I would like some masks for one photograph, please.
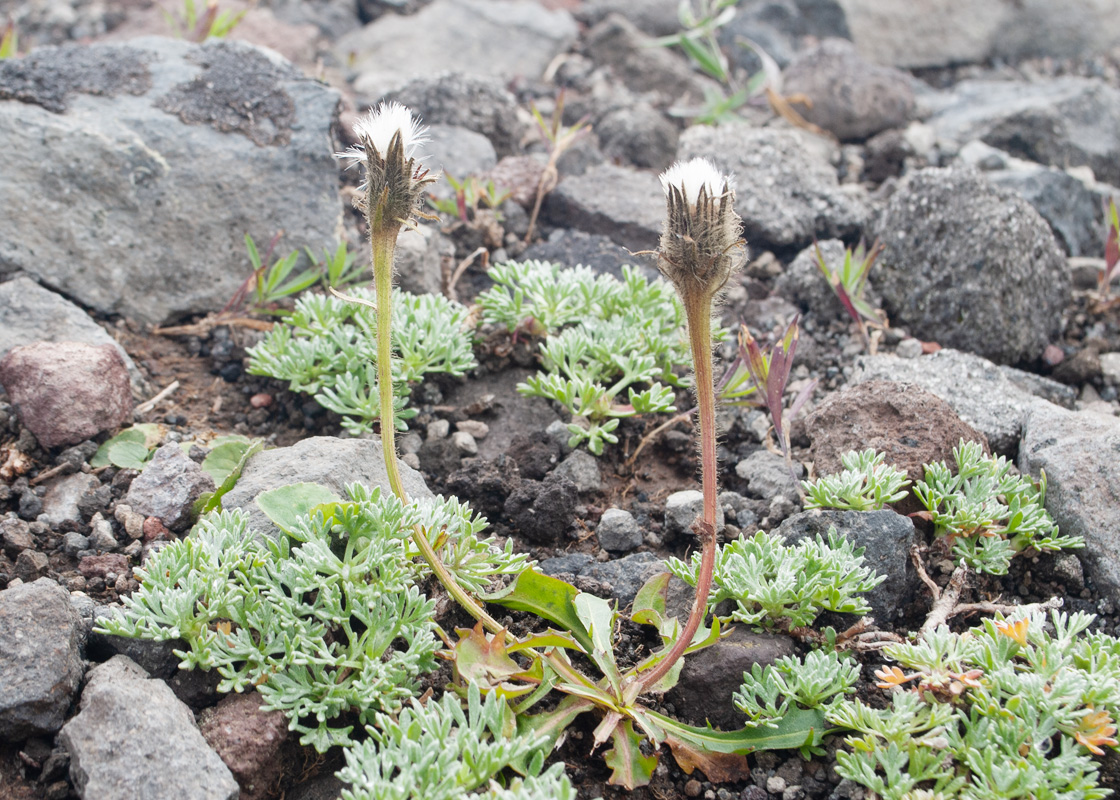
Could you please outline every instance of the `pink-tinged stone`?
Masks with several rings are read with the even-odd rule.
[[[117,575],[131,575],[131,570],[128,557],[118,553],[108,553],[99,555],[87,556],[81,559],[78,568],[80,573],[88,579],[95,577],[105,578],[110,573]]]
[[[257,800],[272,796],[272,791],[280,777],[282,766],[282,749],[288,734],[288,720],[282,711],[265,711],[260,708],[262,699],[256,691],[228,695],[213,708],[204,711],[199,721],[199,727],[208,744],[218,754],[234,776],[241,788],[241,800]]]
[[[29,429],[45,449],[80,443],[102,432],[120,427],[130,418],[133,404],[127,368],[118,351],[110,344],[96,346],[77,342],[38,342],[14,348],[0,361],[0,382],[8,394],[23,425]]]

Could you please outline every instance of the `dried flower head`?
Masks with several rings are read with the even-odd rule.
[[[382,104],[355,122],[354,131],[359,143],[336,156],[365,167],[365,180],[360,189],[362,196],[355,202],[367,215],[372,230],[378,225],[387,225],[395,230],[419,209],[424,188],[436,178],[416,160],[415,153],[418,146],[428,141],[427,130],[407,107],[391,101]]]
[[[741,218],[734,211],[734,193],[730,176],[724,175],[708,159],[696,158],[686,162],[677,162],[661,175],[660,179],[666,195],[668,209],[659,248],[659,269],[674,283],[683,300],[697,292],[709,299],[719,291],[742,262]]]

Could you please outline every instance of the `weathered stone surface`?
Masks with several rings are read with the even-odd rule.
[[[54,342],[79,342],[95,346],[110,344],[118,351],[127,368],[134,387],[143,387],[145,382],[131,359],[120,345],[82,309],[59,295],[43,287],[26,275],[21,275],[0,284],[0,358],[13,348],[41,341]]]
[[[1099,79],[1063,77],[1050,80],[1032,82],[980,81],[963,81],[954,87],[951,102],[927,121],[939,136],[962,144],[977,139],[1019,158],[1061,168],[1085,165],[1090,167],[1097,178],[1115,185],[1120,184],[1120,91]]]
[[[841,456],[850,451],[872,449],[885,454],[885,462],[906,473],[912,482],[924,478],[923,465],[939,461],[952,463],[952,452],[961,440],[980,442],[986,451],[989,444],[983,434],[964,422],[950,404],[932,392],[918,385],[887,380],[871,380],[844,389],[826,398],[805,420],[805,429],[812,442],[812,457],[817,475],[829,475],[842,471]]]
[[[781,494],[789,498],[798,498],[798,482],[804,475],[804,469],[800,462],[794,461],[792,476],[783,456],[765,449],[759,449],[737,463],[735,470],[736,475],[747,482],[747,491],[753,496],[769,500]]]
[[[1120,591],[1120,419],[1088,412],[1070,412],[1044,403],[1032,407],[1026,415],[1019,455],[1019,468],[1037,478],[1045,470],[1047,482],[1046,508],[1054,518],[1063,534],[1081,536],[1086,539],[1086,548],[1078,553],[1100,590],[1115,593]]]
[[[678,146],[678,130],[665,115],[645,102],[613,108],[594,121],[594,130],[599,140],[603,153],[609,158],[641,168],[666,169],[672,164]]]
[[[10,155],[0,176],[0,274],[21,269],[89,307],[153,323],[184,314],[221,309],[248,274],[244,234],[266,243],[279,229],[285,231],[284,248],[334,246],[342,218],[330,131],[336,115],[338,93],[305,76],[274,54],[245,44],[215,39],[201,46],[163,38],[141,38],[122,44],[44,48],[0,65],[0,124],[0,150]],[[268,191],[261,191],[261,176],[267,176]]]
[[[190,525],[192,506],[203,492],[215,490],[214,480],[186,455],[177,443],[168,443],[158,449],[142,473],[132,481],[125,501],[134,511],[148,517],[156,517],[168,528],[174,531],[184,530]]]
[[[122,800],[148,800],[152,798],[179,798],[183,800],[236,800],[240,791],[229,770],[201,735],[189,708],[179,701],[162,680],[148,678],[145,672],[124,656],[118,656],[93,669],[81,697],[81,712],[63,727],[59,740],[71,756],[70,777],[79,796],[85,800],[113,797]]]
[[[267,450],[251,457],[236,485],[223,499],[223,509],[241,508],[249,512],[250,530],[275,537],[279,531],[256,505],[255,499],[261,492],[294,483],[309,482],[325,485],[341,496],[345,496],[345,485],[356,482],[390,491],[380,439],[340,439],[329,437],[312,437],[289,447]],[[407,465],[401,464],[400,469],[405,490],[410,498],[429,498],[433,496],[421,476]]]
[[[106,344],[97,346],[76,342],[39,342],[11,349],[0,361],[0,382],[5,388],[21,420],[44,448],[76,444],[105,431],[120,427],[132,414],[132,397],[127,369],[116,347]]]
[[[1034,56],[1083,57],[1091,53],[1108,51],[1120,35],[1120,25],[1113,4],[1094,0],[1067,0],[1059,4],[1044,0],[1022,0],[1014,3],[990,2],[986,0],[931,0],[919,4],[899,3],[894,0],[841,0],[853,41],[867,59],[906,68],[932,67],[981,62],[997,57],[1013,61]]]
[[[614,552],[627,552],[636,548],[643,543],[643,536],[641,528],[630,512],[616,508],[610,508],[603,513],[596,528],[596,534],[600,545],[603,549]]]
[[[1009,368],[1002,368],[978,356],[945,348],[933,354],[915,359],[902,359],[888,355],[862,356],[857,358],[851,381],[856,384],[871,380],[885,380],[916,384],[938,396],[950,405],[963,422],[985,436],[993,452],[1014,456],[1018,449],[1023,417],[1036,403],[1060,401],[1071,408],[1075,395],[1069,388],[1050,380]]]
[[[795,57],[783,73],[783,92],[789,95],[802,94],[812,101],[811,105],[798,110],[805,119],[831,132],[842,140],[862,140],[887,129],[904,127],[914,115],[915,101],[908,74],[899,70],[866,61],[860,56],[851,42],[844,39],[830,38]]]
[[[0,740],[17,742],[32,736],[52,737],[63,724],[84,670],[80,652],[81,620],[72,607],[67,592],[51,580],[44,578],[0,591]]]
[[[778,278],[775,284],[775,291],[799,306],[802,311],[811,312],[822,322],[845,317],[847,312],[828,282],[824,278],[818,265],[817,250],[818,245],[811,245],[800,252]],[[846,247],[840,239],[829,239],[818,243],[827,265],[833,269],[838,269],[843,263]],[[875,299],[870,291],[865,297],[874,304]]]
[[[524,479],[506,500],[503,509],[505,515],[509,518],[514,529],[536,543],[553,546],[563,544],[566,533],[573,523],[578,494],[575,485],[565,477],[549,475],[542,481]]]
[[[288,719],[282,711],[265,711],[261,709],[262,698],[256,691],[228,695],[213,708],[204,710],[199,721],[200,732],[230,770],[241,788],[240,800],[261,800],[270,796],[282,773],[281,749],[288,735]]]
[[[653,38],[638,30],[630,20],[620,14],[610,14],[589,31],[584,41],[586,52],[597,65],[610,67],[614,77],[633,93],[655,93],[660,103],[685,101],[698,102],[703,99],[705,87],[716,89],[716,84],[710,79],[698,74],[680,55],[657,45]]]
[[[498,78],[481,76],[476,74],[453,71],[431,77],[432,73],[428,72],[387,95],[386,99],[402,103],[414,111],[427,125],[448,125],[460,127],[483,135],[490,141],[498,157],[508,156],[517,149],[524,127],[519,120],[517,101]],[[462,69],[460,63],[455,69]]]
[[[828,145],[812,135],[790,129],[753,127],[744,123],[729,123],[718,126],[694,126],[681,133],[678,159],[707,158],[723,171],[735,175],[736,210],[744,220],[744,235],[754,251],[769,247],[805,246],[816,238],[847,236],[857,233],[869,221],[870,209],[865,191],[861,187],[839,186],[836,171],[818,151]]]
[[[840,0],[755,0],[750,3],[737,5],[735,16],[718,31],[719,40],[732,64],[752,75],[762,68],[761,60],[751,48],[741,46],[744,39],[757,43],[780,67],[786,67],[802,49],[826,38],[852,39]]]
[[[429,168],[462,181],[469,176],[480,176],[497,166],[497,156],[494,146],[485,135],[458,125],[428,124],[429,141],[423,147],[423,162]],[[453,197],[455,192],[448,181],[441,179],[427,189],[429,193],[440,198]]]
[[[597,23],[612,13],[624,14],[628,20],[640,30],[653,36],[664,36],[678,33],[680,29],[678,13],[679,5],[675,0],[586,0],[583,4],[582,15],[592,23]]]
[[[448,239],[441,234],[437,226],[431,225],[420,225],[413,229],[403,231],[398,238],[394,259],[394,268],[398,286],[403,290],[415,294],[441,294],[443,279],[442,261],[445,255],[454,255],[454,247]]]
[[[621,277],[623,265],[636,265],[648,279],[658,274],[655,268],[633,256],[622,246],[614,242],[607,236],[591,234],[578,230],[567,230],[558,228],[544,241],[534,243],[523,253],[523,258],[557,262],[568,265],[586,265],[599,272]]]
[[[910,556],[910,546],[921,541],[910,518],[889,509],[863,512],[815,509],[794,515],[782,522],[777,531],[791,545],[818,536],[827,543],[830,527],[858,548],[864,548],[864,564],[887,579],[864,596],[880,626],[891,626],[906,606],[919,595],[920,581]]]
[[[703,502],[703,493],[698,490],[684,490],[670,494],[665,500],[664,533],[667,543],[672,543],[678,540],[693,541],[695,536],[691,525],[702,516]],[[717,507],[717,531],[722,528],[725,522],[722,507]]]
[[[768,666],[780,658],[794,654],[794,641],[788,636],[753,633],[743,626],[737,626],[727,637],[687,658],[682,669],[679,683],[666,696],[666,700],[673,703],[681,717],[694,724],[702,725],[708,722],[723,730],[734,730],[743,727],[746,717],[733,706],[732,697],[742,683],[742,673],[750,671],[753,665]]]
[[[372,98],[380,96],[419,75],[429,75],[466,66],[472,74],[496,79],[503,83],[516,79],[537,80],[556,55],[564,51],[576,40],[577,28],[570,14],[562,9],[550,10],[531,0],[436,0],[412,15],[386,14],[362,28],[339,39],[333,47],[340,63],[350,63],[358,74],[354,81],[355,90]]]
[[[874,234],[886,246],[876,265],[875,284],[891,321],[906,326],[911,334],[1010,365],[1038,357],[1059,332],[1062,311],[1070,300],[1070,279],[1065,260],[1046,222],[1021,196],[994,186],[975,170],[930,168],[915,173],[892,197],[874,227]]]
[[[571,480],[580,494],[600,491],[602,487],[602,475],[597,458],[583,449],[571,452],[554,470],[555,474]]]
[[[47,523],[55,527],[64,522],[79,522],[82,516],[79,507],[79,501],[86,492],[99,486],[100,482],[95,476],[79,472],[53,480],[50,484],[43,498],[43,514],[48,515]]]
[[[542,215],[554,224],[608,237],[616,243],[632,250],[656,248],[665,213],[664,195],[655,174],[605,163],[591,168],[585,174],[564,179],[547,197],[542,208]]]
[[[618,600],[619,608],[625,608],[631,604],[640,588],[654,575],[665,571],[664,562],[650,552],[638,552],[618,559],[602,562],[592,560],[578,572],[580,576],[607,584],[611,590],[610,596]]]

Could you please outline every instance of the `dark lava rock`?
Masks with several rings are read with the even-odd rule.
[[[578,499],[578,493],[574,484],[563,477],[550,476],[543,481],[523,480],[520,486],[509,496],[504,505],[504,512],[516,529],[527,538],[539,544],[555,546],[564,542],[566,533],[573,523],[575,509]]]
[[[528,435],[522,434],[515,434],[506,455],[516,462],[521,476],[531,480],[541,480],[558,465],[561,455],[561,446],[543,431],[535,431]]]
[[[1023,198],[1009,190],[997,188],[975,170],[930,168],[917,172],[895,193],[875,225],[875,234],[885,245],[873,280],[892,322],[903,325],[917,337],[978,354],[998,363],[1013,364],[1038,357],[1059,332],[1062,312],[1070,300],[1070,278],[1065,259],[1048,225]]]
[[[445,485],[447,492],[470,504],[475,511],[492,520],[497,519],[500,514],[509,495],[521,485],[521,478],[517,462],[508,456],[503,455],[494,460],[479,458],[463,459],[462,467],[449,475]]]
[[[168,443],[158,449],[142,473],[132,481],[125,502],[135,511],[145,516],[157,518],[172,531],[185,530],[190,524],[193,505],[204,491],[214,491],[214,480],[175,443]]]

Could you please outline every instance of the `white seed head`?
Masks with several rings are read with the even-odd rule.
[[[399,130],[404,158],[408,159],[413,157],[418,146],[429,141],[428,130],[408,108],[395,101],[381,104],[358,119],[354,124],[354,131],[359,143],[342,153],[338,153],[337,157],[359,163],[366,158],[366,147],[371,147],[374,152],[384,160],[394,136]]]
[[[694,207],[697,203],[702,189],[706,191],[707,197],[719,197],[727,189],[733,188],[731,176],[722,174],[708,159],[698,157],[686,162],[676,162],[659,177],[667,197],[672,187],[678,189],[686,201]]]

